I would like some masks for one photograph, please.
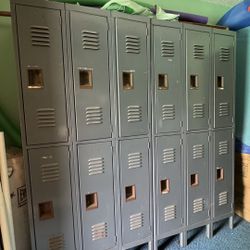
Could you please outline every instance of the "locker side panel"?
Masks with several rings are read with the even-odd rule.
[[[67,250],[75,249],[72,207],[69,164],[69,152],[67,147],[62,146],[57,148],[52,148],[32,149],[28,151],[31,182],[32,190],[33,208],[35,229],[36,241],[37,250],[52,249],[69,249]]]
[[[109,50],[108,41],[109,43],[108,21],[107,17],[102,16],[98,16],[72,11],[70,14],[72,53],[75,102],[76,117],[77,137],[78,140],[85,140],[111,137],[110,101],[110,88],[109,63],[108,58]]]
[[[209,161],[208,135],[207,131],[202,133],[190,134],[187,135],[187,169],[187,204],[188,216],[187,220],[189,226],[196,223],[201,222],[209,218],[208,211],[210,209],[209,190]]]
[[[182,225],[183,212],[182,205],[182,188],[183,182],[182,178],[181,161],[181,150],[180,139],[181,139],[179,135],[173,135],[171,136],[167,136],[161,137],[156,139],[156,155],[157,163],[156,161],[157,175],[156,187],[157,197],[157,209],[158,217],[157,215],[158,223],[157,221],[159,235],[180,228]]]
[[[122,236],[123,245],[134,241],[143,239],[151,235],[150,226],[150,189],[149,181],[150,183],[149,168],[149,160],[148,139],[135,139],[131,140],[121,141],[119,151],[120,155],[121,187],[121,192]]]
[[[17,6],[17,17],[20,60],[23,102],[25,114],[25,121],[27,137],[27,144],[31,145],[36,144],[59,142],[66,142],[68,138],[67,120],[66,111],[64,68],[61,19],[61,14],[59,10],[46,9],[42,8],[22,6]]]
[[[216,128],[225,127],[229,127],[233,125],[233,112],[234,108],[233,107],[234,103],[233,102],[234,80],[234,37],[221,34],[214,34],[214,53],[215,63],[214,68],[215,66],[214,85],[214,127]]]
[[[215,186],[214,201],[214,215],[215,217],[232,212],[232,208],[233,208],[232,204],[233,186],[233,170],[234,166],[232,158],[233,153],[232,130],[226,130],[222,131],[218,131],[214,132],[214,143],[215,141],[214,150],[214,171],[213,181]]]
[[[147,53],[147,24],[142,22],[137,22],[133,20],[117,19],[116,22],[116,33],[117,73],[118,88],[119,130],[119,136],[127,136],[148,134],[148,81],[149,73],[148,64],[149,56]]]
[[[156,122],[156,134],[161,133],[175,131],[180,131],[180,123],[182,120],[181,114],[182,102],[182,88],[180,76],[181,74],[180,62],[181,50],[181,32],[179,28],[164,27],[158,26],[154,26],[153,30],[154,40],[153,50],[154,50],[153,58],[154,62],[154,82],[153,80],[154,88],[154,111]]]
[[[83,229],[83,242],[86,250],[91,249],[110,249],[116,245],[115,217],[114,206],[113,174],[112,151],[111,143],[96,143],[98,144],[80,145],[78,149],[79,165],[80,168],[81,192],[82,225]]]
[[[210,64],[211,60],[210,49],[210,34],[208,31],[186,30],[186,82],[187,122],[187,130],[195,130],[208,129],[209,107],[209,86],[211,83],[211,68]]]

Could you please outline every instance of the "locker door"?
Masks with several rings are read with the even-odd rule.
[[[157,174],[156,190],[157,194],[157,203],[158,223],[157,221],[159,235],[171,231],[178,229],[182,225],[181,220],[183,218],[182,209],[183,204],[181,203],[182,197],[182,184],[181,155],[181,150],[180,139],[181,139],[179,135],[175,135],[171,136],[166,136],[157,138],[156,144]]]
[[[232,202],[233,182],[232,175],[234,170],[234,166],[232,156],[233,152],[232,143],[232,130],[226,130],[224,131],[220,131],[214,132],[214,137],[215,142],[214,149],[214,155],[215,157],[213,182],[215,186],[214,201],[215,206],[214,215],[215,217],[226,214],[232,212]]]
[[[69,250],[75,249],[73,220],[72,209],[71,189],[70,182],[69,159],[69,152],[67,147],[64,146],[56,148],[57,147],[50,148],[34,149],[28,150],[30,174],[31,178],[32,196],[34,218],[36,241],[37,250],[52,249],[61,249],[61,248]]]
[[[154,112],[156,120],[156,133],[168,132],[173,131],[180,131],[181,114],[182,100],[182,88],[180,79],[181,75],[180,62],[181,42],[180,35],[181,37],[181,32],[179,28],[172,28],[168,27],[154,26],[154,33],[153,31],[154,39],[154,83],[153,81],[155,92]]]
[[[86,250],[93,249],[110,249],[116,245],[114,201],[113,178],[112,148],[111,143],[96,143],[98,144],[80,145],[78,151],[80,173],[80,177],[81,185],[80,183],[81,192],[83,239],[84,246]]]
[[[187,111],[187,130],[193,130],[208,129],[209,107],[209,86],[211,82],[210,56],[210,33],[205,31],[186,30],[186,77]]]
[[[24,104],[25,120],[27,139],[27,144],[36,144],[58,142],[66,142],[68,137],[65,92],[64,63],[62,41],[61,12],[57,10],[39,8],[23,6],[17,6],[17,20],[19,44],[21,76],[22,86],[22,92]]]
[[[233,103],[234,80],[234,37],[220,34],[214,34],[215,63],[214,68],[215,66],[214,93],[214,103],[215,107],[214,120],[214,128],[224,127],[228,127],[233,125],[233,109],[234,101]]]
[[[123,245],[124,244],[143,239],[146,237],[150,236],[150,199],[150,187],[149,183],[150,179],[149,172],[149,164],[148,139],[135,139],[133,140],[121,141],[119,150],[120,156],[121,182],[121,192],[122,236]]]
[[[209,206],[209,173],[208,156],[209,152],[208,147],[208,132],[203,132],[205,133],[189,134],[187,136],[187,162],[188,166],[187,177],[187,190],[188,216],[187,220],[189,226],[196,223],[201,222],[209,218],[208,212]]]
[[[119,117],[119,136],[127,136],[144,134],[148,133],[148,91],[148,65],[147,42],[147,27],[146,23],[129,20],[117,19],[116,28],[116,33],[117,41],[116,39],[118,67],[117,71],[118,75],[118,87]]]
[[[74,90],[75,94],[76,123],[77,129],[77,140],[83,140],[105,138],[111,137],[110,103],[110,97],[109,93],[110,89],[109,61],[108,60],[109,48],[108,21],[107,17],[100,16],[96,16],[78,12],[70,12],[71,36],[71,45],[73,65]]]

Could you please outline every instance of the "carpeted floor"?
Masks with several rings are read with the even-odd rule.
[[[179,249],[186,250],[227,250],[231,249],[234,250],[238,249],[243,250],[250,250],[250,224],[239,217],[236,216],[234,222],[235,228],[232,230],[229,229],[228,224],[228,220],[223,221],[215,224],[214,227],[214,235],[212,239],[207,239],[206,236],[205,227],[204,227],[190,231],[188,235],[188,246],[184,248],[180,248],[179,243],[179,237],[177,236],[171,237],[165,241],[159,242],[158,250],[175,250]],[[145,245],[140,247],[134,248],[134,250],[146,250],[147,248]]]

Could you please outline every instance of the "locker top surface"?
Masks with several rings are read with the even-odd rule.
[[[76,4],[72,4],[66,3],[65,6],[66,11],[73,11],[85,13],[90,14],[101,16],[105,16],[109,17],[111,16],[111,12],[109,11],[98,8],[91,7],[85,6],[81,6]]]
[[[52,1],[38,0],[10,0],[12,6],[13,5],[22,5],[26,6],[39,7],[53,9],[64,10],[65,8],[65,4],[63,3],[56,2]]]
[[[151,20],[151,24],[154,26],[172,27],[173,28],[180,28],[182,27],[182,23],[177,21],[172,22],[174,21],[158,20],[156,18],[152,18]]]

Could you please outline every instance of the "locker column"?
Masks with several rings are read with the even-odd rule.
[[[229,217],[229,225],[231,229],[233,226],[234,204],[234,133],[235,125],[234,121],[235,89],[235,43],[236,37],[235,32],[224,30],[213,29],[213,80],[211,102],[211,114],[212,122],[211,126],[212,144],[211,157],[212,161],[211,165],[212,169],[212,181],[211,183],[213,188],[212,199],[212,223]]]
[[[79,233],[80,242],[82,249],[86,250],[93,249],[118,249],[118,242],[116,220],[116,195],[117,185],[115,176],[117,175],[115,163],[115,152],[113,114],[113,86],[111,64],[111,44],[110,13],[102,10],[74,5],[66,4],[66,14],[68,37],[68,51],[71,63],[69,69],[71,73],[71,101],[73,132],[74,164],[77,169],[78,175],[74,184],[79,201],[80,228]]]
[[[113,44],[115,48],[113,51],[113,64],[116,83],[116,95],[115,95],[117,110],[116,114],[117,118],[116,134],[120,189],[120,240],[120,249],[127,249],[147,242],[151,249],[152,239],[152,229],[151,176],[152,172],[150,148],[150,90],[149,86],[150,76],[149,58],[150,56],[149,25],[149,18],[144,17],[127,15],[113,12],[112,17]]]
[[[184,206],[185,206],[183,192],[183,167],[182,150],[183,152],[182,133],[183,124],[182,115],[182,103],[184,87],[181,74],[182,70],[181,56],[182,46],[182,24],[159,21],[153,19],[151,23],[151,48],[152,62],[151,66],[152,72],[152,95],[153,99],[152,104],[152,130],[153,152],[153,177],[154,183],[153,187],[154,205],[154,243],[157,250],[158,240],[180,233],[181,245],[185,245],[185,235]]]
[[[26,170],[26,175],[32,245],[32,249],[42,250],[47,249],[63,248],[71,250],[77,247],[74,233],[77,229],[74,220],[73,211],[75,202],[72,192],[71,183],[73,179],[74,171],[71,158],[70,121],[69,97],[67,75],[66,37],[64,5],[45,1],[18,1],[11,1],[11,6],[13,18],[13,27],[18,65],[20,98],[20,113],[23,151]]]
[[[183,25],[185,45],[184,49],[185,59],[185,73],[186,91],[185,95],[186,101],[185,105],[184,140],[185,149],[184,152],[185,166],[186,206],[187,208],[186,213],[187,231],[206,225],[209,232],[210,230],[210,190],[211,192],[210,177],[209,150],[210,141],[209,130],[209,113],[210,87],[212,80],[211,61],[211,29],[206,27],[201,27],[194,25]]]

